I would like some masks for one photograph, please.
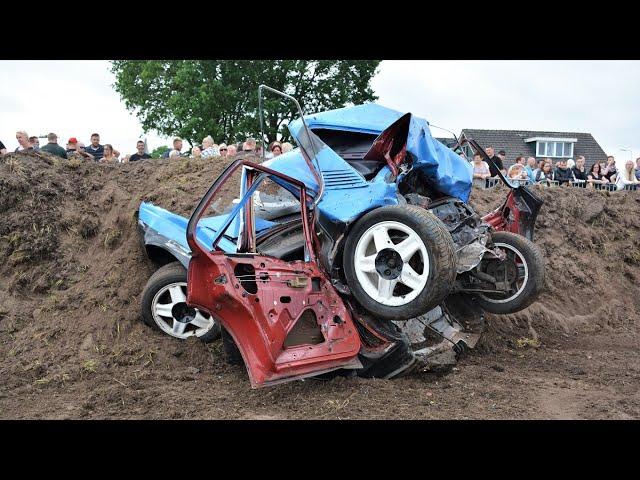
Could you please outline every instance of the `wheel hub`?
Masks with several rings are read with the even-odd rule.
[[[375,261],[375,267],[378,274],[385,280],[393,280],[399,277],[401,274],[404,263],[400,254],[395,250],[390,248],[386,248],[378,251]]]
[[[177,321],[184,324],[191,323],[195,319],[196,315],[196,310],[183,302],[179,302],[174,305],[171,310],[173,318]]]

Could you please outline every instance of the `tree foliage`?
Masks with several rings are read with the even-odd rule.
[[[162,145],[163,146],[159,146],[153,150],[150,154],[151,158],[161,158],[163,154],[170,150],[171,150],[168,146]]]
[[[153,130],[168,136],[179,135],[193,145],[209,134],[218,142],[236,142],[244,140],[248,136],[259,137],[260,125],[258,110],[258,85],[264,84],[293,96],[299,101],[305,114],[377,100],[369,84],[377,69],[379,60],[352,61],[273,60],[244,61],[224,60],[144,61],[121,60],[112,62],[112,71],[117,79],[114,87],[124,101],[127,108],[136,113],[146,131]],[[266,91],[263,98],[265,117],[265,141],[270,142],[276,139],[287,141],[290,137],[285,125],[299,116],[294,103]]]

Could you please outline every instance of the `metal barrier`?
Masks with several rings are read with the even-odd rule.
[[[485,184],[484,188],[486,189],[490,189],[495,187],[496,186],[501,182],[500,178],[496,177],[497,178],[489,178],[485,179]]]
[[[632,191],[636,191],[638,189],[638,185],[636,184],[629,184],[624,186],[624,190]]]
[[[594,188],[597,190],[603,190],[611,192],[612,191],[616,191],[617,187],[614,183],[604,183],[606,184],[598,183],[594,183]]]
[[[570,186],[580,188],[586,188],[587,184],[586,180],[575,180],[575,181],[568,182]]]

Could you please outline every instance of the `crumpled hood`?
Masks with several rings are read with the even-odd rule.
[[[469,198],[472,186],[473,168],[470,163],[432,137],[428,122],[411,114],[407,137],[407,151],[413,158],[413,168],[422,170],[440,192],[453,196],[467,202]],[[375,104],[365,104],[304,116],[311,133],[312,139],[308,139],[301,118],[290,123],[289,129],[296,142],[309,156],[313,155],[312,146],[316,148],[317,158],[322,169],[331,168],[330,156],[338,156],[313,134],[314,129],[328,129],[381,135],[385,130],[406,114]],[[303,181],[307,184],[306,174]],[[313,181],[312,187],[318,183]],[[323,150],[329,150],[333,155]]]

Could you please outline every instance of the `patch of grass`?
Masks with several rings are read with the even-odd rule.
[[[104,246],[107,248],[112,248],[116,245],[122,234],[122,231],[117,229],[111,229],[106,233],[104,241]]]
[[[631,252],[626,254],[624,258],[624,260],[627,264],[632,265],[640,265],[640,251],[633,251]]]
[[[90,360],[86,360],[82,365],[82,370],[86,372],[93,373],[95,373],[97,369],[97,363],[95,360],[91,359]]]
[[[516,346],[519,348],[523,348],[530,347],[537,348],[541,345],[539,340],[530,338],[522,337],[524,338],[517,339],[516,342]]]

